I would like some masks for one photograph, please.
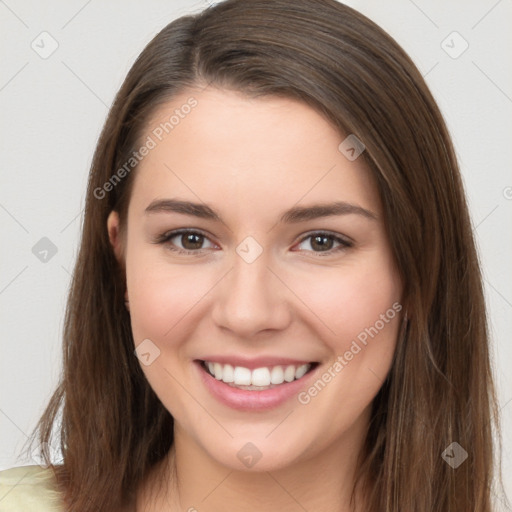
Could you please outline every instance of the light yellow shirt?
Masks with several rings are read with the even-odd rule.
[[[0,512],[65,512],[61,494],[57,489],[52,470],[49,468],[44,468],[37,465],[28,465],[0,471]]]

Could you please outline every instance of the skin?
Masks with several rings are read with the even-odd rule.
[[[115,254],[126,266],[127,291],[135,346],[148,338],[161,351],[158,358],[142,368],[152,388],[175,419],[175,445],[166,459],[157,466],[138,491],[137,510],[182,510],[219,511],[227,509],[241,511],[352,510],[348,505],[357,457],[367,429],[371,404],[390,368],[402,317],[398,312],[308,404],[301,404],[295,395],[283,405],[268,411],[238,411],[218,402],[200,380],[193,361],[206,354],[272,355],[319,362],[323,371],[348,350],[357,336],[400,300],[402,288],[386,234],[378,192],[362,157],[350,162],[337,148],[344,138],[319,112],[293,99],[270,97],[252,99],[240,93],[210,88],[185,91],[160,109],[148,125],[147,135],[193,94],[199,104],[142,160],[136,174],[129,206],[126,232],[120,231],[117,212],[110,213],[107,227]],[[375,219],[352,213],[287,224],[277,222],[282,212],[288,208],[342,200],[373,212]],[[144,213],[149,204],[165,197],[208,204],[220,214],[224,223],[172,212]],[[163,244],[153,243],[160,235],[179,228],[197,229],[208,235],[196,250],[180,235]],[[324,229],[353,241],[352,247],[336,251],[340,244],[327,238],[327,253],[306,236]],[[234,250],[249,235],[264,249],[256,260],[249,264]],[[263,456],[252,468],[245,468],[236,455],[247,442],[253,443]],[[174,253],[169,247],[200,251],[199,255]],[[166,483],[159,494],[153,485],[158,477]],[[174,467],[179,474],[179,485],[168,473]]]

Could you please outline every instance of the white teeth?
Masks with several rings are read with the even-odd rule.
[[[287,366],[284,372],[284,380],[287,382],[292,382],[295,378],[295,367],[292,365],[288,366]]]
[[[223,369],[222,380],[227,383],[231,383],[234,382],[234,369],[231,365],[227,364],[223,366]]]
[[[272,368],[271,375],[270,374],[271,383],[275,385],[282,384],[284,381],[284,375],[283,368],[280,366],[276,366]]]
[[[221,380],[223,375],[223,369],[221,364],[219,363],[214,363],[214,375],[217,380]]]
[[[304,376],[311,368],[311,364],[304,364],[300,366],[289,365],[285,367],[279,365],[272,367],[263,367],[251,370],[247,368],[238,366],[234,367],[231,365],[207,361],[205,365],[208,369],[209,373],[218,380],[237,386],[244,386],[267,387],[274,385],[279,385],[285,382],[291,382]]]
[[[251,385],[251,370],[246,368],[237,366],[234,370],[234,383],[237,385]]]
[[[304,376],[307,372],[310,366],[307,364],[305,364],[296,369],[295,374],[295,379],[299,379]]]
[[[259,368],[252,371],[252,378],[251,383],[255,386],[269,386],[271,382],[270,377],[270,372],[268,368],[264,367],[263,368]]]

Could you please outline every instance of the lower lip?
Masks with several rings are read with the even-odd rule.
[[[305,389],[307,383],[318,370],[318,366],[309,372],[300,379],[288,383],[284,383],[273,388],[259,391],[257,390],[245,390],[233,387],[213,377],[205,370],[200,361],[194,361],[198,369],[201,379],[212,395],[223,404],[235,409],[249,411],[256,411],[267,410],[278,407]]]

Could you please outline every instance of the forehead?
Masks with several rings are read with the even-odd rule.
[[[203,90],[192,89],[182,93],[158,108],[147,125],[141,140],[151,147],[137,168],[132,196],[132,200],[138,208],[145,208],[152,200],[170,196],[210,202],[227,211],[233,206],[232,214],[255,213],[255,209],[276,213],[297,202],[346,200],[370,207],[375,211],[379,209],[378,194],[362,157],[351,162],[338,148],[348,134],[342,134],[320,114],[305,103],[289,98],[270,96],[251,98],[239,92],[207,88]]]

